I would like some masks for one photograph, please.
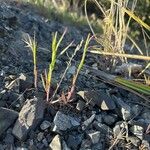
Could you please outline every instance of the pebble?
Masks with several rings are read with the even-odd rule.
[[[41,130],[45,130],[49,128],[51,125],[51,123],[49,121],[45,120],[45,122],[44,120],[40,126]]]
[[[88,134],[93,144],[95,144],[99,142],[100,138],[100,131],[92,131],[92,132]]]
[[[49,145],[49,146],[51,149],[52,150],[62,150],[61,141],[61,140],[59,135],[56,135],[53,139]]]

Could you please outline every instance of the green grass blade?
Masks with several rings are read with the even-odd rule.
[[[150,87],[146,85],[139,83],[129,80],[121,78],[117,78],[119,77],[115,78],[115,81],[125,86],[134,90],[143,94],[150,95]]]

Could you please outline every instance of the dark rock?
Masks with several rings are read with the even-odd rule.
[[[100,131],[90,131],[88,134],[93,144],[94,144],[98,143],[100,139],[100,134],[101,136]]]
[[[67,143],[68,147],[72,149],[73,150],[74,150],[78,149],[80,144],[81,144],[83,137],[82,135],[69,135],[68,140],[67,138]]]
[[[103,122],[107,124],[108,125],[112,125],[116,122],[117,118],[117,115],[113,115],[112,113],[112,115],[104,114],[103,117]]]
[[[142,126],[137,125],[133,125],[130,129],[131,132],[140,139],[142,140],[143,139],[144,129]]]
[[[68,115],[63,114],[62,112],[58,111],[55,116],[54,118],[54,122],[55,126],[53,130],[53,131],[58,130],[63,130],[64,131],[73,127],[81,125],[80,124],[79,118],[77,121],[77,118],[74,118]]]
[[[45,120],[44,120],[40,126],[41,130],[45,130],[51,126],[51,123],[49,121]]]
[[[13,127],[13,132],[14,136],[15,136],[20,140],[25,140],[27,137],[28,133],[32,130],[34,130],[41,121],[43,118],[45,107],[45,102],[44,100],[40,98],[34,97],[33,99],[27,100],[26,101],[24,105],[19,114],[19,117],[15,124],[14,129]]]
[[[116,98],[114,99],[117,106],[117,109],[116,110],[119,116],[121,117],[126,121],[131,119],[132,117],[131,107],[125,103],[125,102],[120,99],[122,98]]]
[[[0,111],[0,135],[6,131],[12,124],[13,126],[13,124],[17,118],[18,117],[18,113],[15,111],[5,108],[2,108],[1,106]]]
[[[106,92],[101,91],[95,92],[97,91],[81,91],[77,93],[79,94],[77,95],[79,95],[85,100],[87,104],[89,104],[93,106],[96,105],[102,109],[103,110],[112,110],[116,108],[115,103],[114,103],[112,98],[105,93]]]

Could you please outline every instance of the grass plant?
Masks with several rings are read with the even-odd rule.
[[[75,89],[76,83],[79,73],[81,70],[83,66],[85,59],[86,53],[88,49],[89,43],[92,37],[90,37],[90,33],[87,37],[86,42],[85,40],[85,45],[84,45],[82,57],[77,69],[76,73],[73,78],[73,82],[72,83],[71,88],[67,95],[67,102],[73,100],[75,93]]]
[[[28,35],[26,36],[28,37],[24,39],[24,41],[27,45],[27,47],[28,47],[32,50],[33,58],[34,70],[33,68],[34,72],[33,70],[34,78],[34,86],[36,90],[38,89],[37,84],[37,77],[38,79],[37,74],[38,74],[37,71],[38,73],[37,68],[37,43],[35,39],[35,35],[34,33],[34,38],[33,39]]]

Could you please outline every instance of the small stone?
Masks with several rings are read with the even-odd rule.
[[[45,107],[45,103],[43,99],[41,98],[34,97],[33,99],[27,100],[26,101],[19,114],[19,117],[14,126],[13,131],[13,135],[18,138],[18,139],[23,141],[24,140],[27,138],[28,133],[32,130],[34,130],[41,121],[43,119]]]
[[[68,140],[67,138],[67,143],[70,149],[71,148],[73,150],[77,150],[78,149],[80,144],[81,144],[82,140],[82,135],[80,134],[78,135],[69,135]]]
[[[115,109],[118,111],[118,115],[122,116],[122,118],[126,121],[131,119],[132,118],[132,114],[130,106],[125,103],[120,99],[122,98],[115,98],[115,103],[116,101],[117,107],[119,109]]]
[[[94,131],[88,134],[91,139],[92,143],[95,144],[99,142],[100,138],[100,131],[95,131],[97,132]]]
[[[138,147],[140,143],[140,139],[136,137],[128,137],[126,138],[127,142],[131,142],[133,145],[137,147],[137,145]]]
[[[71,76],[75,74],[76,70],[76,66],[72,66],[68,69],[67,74],[67,76]]]
[[[150,142],[149,142],[146,140],[142,140],[142,145],[144,145],[145,149],[148,150],[150,149]]]
[[[63,146],[62,150],[71,150],[67,145],[65,141],[63,139],[62,144],[62,148]]]
[[[53,131],[56,130],[63,130],[64,131],[71,128],[72,127],[79,126],[80,124],[78,119],[77,121],[77,119],[72,117],[68,115],[63,114],[62,112],[58,111],[55,116],[54,118],[55,130],[53,127]]]
[[[16,150],[29,150],[27,148],[23,147],[17,147]]]
[[[49,147],[53,150],[63,150],[60,148],[62,148],[61,144],[61,140],[59,135],[56,135],[53,139],[51,143],[50,142]]]
[[[97,91],[99,92],[93,91],[79,91],[77,94],[81,96],[86,102],[86,103],[91,105],[93,106],[97,105],[98,106],[103,110],[112,110],[116,108],[115,104],[113,100],[109,95],[108,97],[108,94],[103,91]]]
[[[46,139],[45,138],[42,140],[42,144],[43,143],[45,147],[48,147],[48,143]]]
[[[37,140],[39,141],[43,141],[42,140],[44,137],[44,133],[43,132],[39,132],[37,136]]]
[[[96,115],[95,118],[99,123],[102,123],[102,115],[100,114],[98,115]]]
[[[51,123],[49,121],[45,120],[45,122],[44,120],[40,126],[41,130],[45,130],[51,126]]]
[[[18,116],[18,113],[15,111],[5,108],[1,107],[0,110],[0,135],[3,133],[14,123]]]
[[[130,130],[131,132],[140,139],[142,140],[143,139],[143,135],[144,129],[142,126],[134,125],[130,128]]]
[[[107,135],[109,139],[110,137],[113,133],[112,129],[108,126],[104,124],[100,123],[99,123],[95,121],[93,124],[96,129],[97,130],[101,132],[101,133],[106,135],[106,137]]]
[[[106,123],[108,125],[112,125],[116,122],[117,116],[113,115],[103,115],[103,119],[104,123]]]
[[[126,122],[120,121],[119,123],[118,121],[113,129],[113,134],[115,138],[122,139],[122,133],[126,130],[127,124]]]
[[[84,108],[86,104],[83,100],[79,100],[76,107],[77,110],[82,111]]]
[[[14,142],[14,138],[12,134],[6,134],[6,136],[4,140],[5,144],[12,144],[13,146]]]
[[[84,130],[92,123],[95,118],[95,114],[92,115],[92,116],[83,122],[82,129]]]

